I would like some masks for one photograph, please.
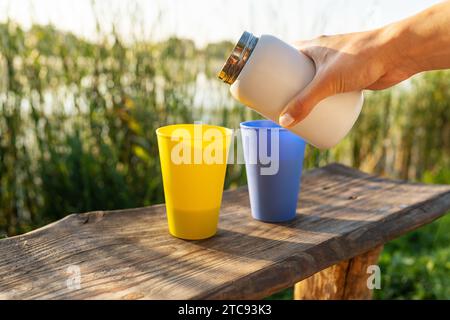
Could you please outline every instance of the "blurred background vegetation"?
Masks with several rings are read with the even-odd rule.
[[[240,121],[258,117],[255,113],[230,99],[227,86],[216,80],[216,74],[234,44],[228,42],[212,43],[200,49],[190,40],[174,38],[159,42],[135,42],[126,45],[114,31],[95,43],[49,26],[34,25],[26,31],[13,22],[0,23],[0,238],[21,234],[72,213],[144,206],[164,202],[155,132],[156,128],[167,124],[198,121],[237,128]],[[365,171],[385,176],[429,183],[450,184],[450,73],[446,71],[423,73],[405,84],[380,92],[367,92],[365,105],[361,117],[347,138],[334,149],[322,152],[308,147],[305,169],[337,161]],[[450,299],[450,215],[430,225],[388,244],[381,257],[382,289],[376,292],[376,298]],[[232,188],[245,183],[245,169],[239,165],[229,165],[225,188]],[[292,290],[285,290],[271,298],[290,298]]]

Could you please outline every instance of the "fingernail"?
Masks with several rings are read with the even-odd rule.
[[[288,113],[285,113],[279,117],[279,124],[284,127],[288,127],[290,125],[294,122],[294,118]]]

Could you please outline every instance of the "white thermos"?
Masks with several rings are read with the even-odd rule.
[[[230,85],[230,91],[233,97],[272,121],[277,122],[280,114],[289,101],[311,81],[315,74],[315,67],[312,60],[295,48],[275,37],[270,35],[263,35],[259,38],[245,31],[231,53],[218,77]],[[360,113],[363,102],[363,95],[361,91],[340,94],[329,97],[321,101],[306,118],[289,129],[309,143],[320,149],[325,149],[333,147],[349,132]]]

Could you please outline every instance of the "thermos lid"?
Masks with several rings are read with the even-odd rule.
[[[245,30],[229,56],[218,76],[222,80],[226,83],[231,84],[236,80],[245,64],[249,58],[259,39],[251,33],[246,31]]]

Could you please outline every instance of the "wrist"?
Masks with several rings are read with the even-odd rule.
[[[391,24],[377,30],[379,35],[380,42],[379,45],[379,49],[384,59],[384,67],[386,72],[394,70],[403,74],[407,74],[412,75],[418,72],[422,71],[418,61],[414,46],[417,46],[407,25],[401,22]]]

